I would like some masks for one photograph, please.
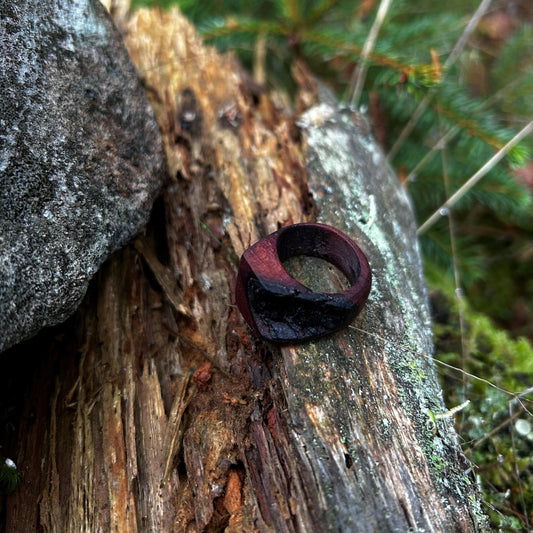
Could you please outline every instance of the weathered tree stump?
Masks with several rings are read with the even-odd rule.
[[[431,334],[412,211],[402,187],[365,127],[364,119],[323,99],[297,119],[249,80],[231,57],[223,57],[202,44],[192,28],[177,12],[140,11],[125,27],[127,45],[150,94],[165,139],[169,180],[144,236],[109,260],[93,281],[82,308],[68,323],[6,353],[22,407],[16,440],[16,460],[25,478],[21,489],[7,499],[5,510],[6,531],[228,531],[479,531],[487,529],[470,468],[465,460],[450,419],[439,419],[435,427],[429,414],[445,411],[431,356]],[[354,238],[366,252],[374,274],[373,288],[364,311],[346,330],[319,341],[280,348],[253,338],[236,308],[233,293],[237,271],[234,261],[252,242],[286,224],[312,220],[334,225]],[[337,274],[319,264],[295,261],[291,267],[308,285],[339,287]],[[301,89],[306,106],[316,97],[309,84]]]

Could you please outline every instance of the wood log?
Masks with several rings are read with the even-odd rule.
[[[9,395],[19,414],[13,455],[23,475],[23,486],[6,500],[3,511],[6,532],[55,531],[251,532],[354,531],[483,531],[487,529],[471,468],[464,457],[451,418],[430,416],[446,411],[433,363],[430,323],[412,212],[408,198],[360,115],[340,108],[300,67],[294,72],[301,85],[299,118],[282,103],[248,78],[231,56],[222,56],[202,43],[192,27],[176,10],[166,13],[142,10],[124,26],[126,44],[151,97],[165,140],[169,179],[144,236],[114,256],[100,269],[76,317],[3,355],[10,374]],[[375,281],[365,309],[348,328],[323,340],[279,348],[253,337],[234,304],[235,258],[258,239],[286,224],[314,220],[334,225],[356,240],[369,258]],[[343,282],[331,268],[317,261],[296,260],[286,267],[315,290],[337,290]]]

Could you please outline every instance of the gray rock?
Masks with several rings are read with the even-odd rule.
[[[96,0],[0,0],[0,351],[36,333],[40,328],[62,322],[76,309],[86,291],[90,279],[109,254],[126,243],[144,224],[164,176],[164,155],[158,128],[146,97],[118,33],[101,4]]]

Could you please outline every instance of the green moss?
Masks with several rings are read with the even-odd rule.
[[[465,453],[475,466],[476,477],[482,489],[484,501],[493,527],[503,531],[525,531],[527,522],[532,523],[533,495],[533,419],[524,407],[530,411],[533,394],[527,392],[533,383],[533,346],[524,338],[514,339],[493,324],[488,317],[471,309],[466,301],[457,302],[452,285],[433,268],[427,271],[429,284],[432,289],[432,299],[435,314],[434,331],[437,351],[436,358],[446,364],[461,368],[472,376],[442,366],[440,373],[447,405],[457,405],[467,398],[471,402],[468,408],[456,416],[458,430],[462,439]],[[459,322],[459,304],[463,315],[463,339]]]
[[[13,461],[0,456],[0,493],[8,495],[16,490],[20,485],[22,481],[22,477],[20,472]]]

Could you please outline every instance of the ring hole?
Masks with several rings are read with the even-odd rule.
[[[350,283],[344,274],[337,268],[327,261],[316,257],[304,256],[295,256],[287,259],[282,263],[284,267],[291,276],[314,292],[325,293],[336,293],[344,291],[350,287]]]

